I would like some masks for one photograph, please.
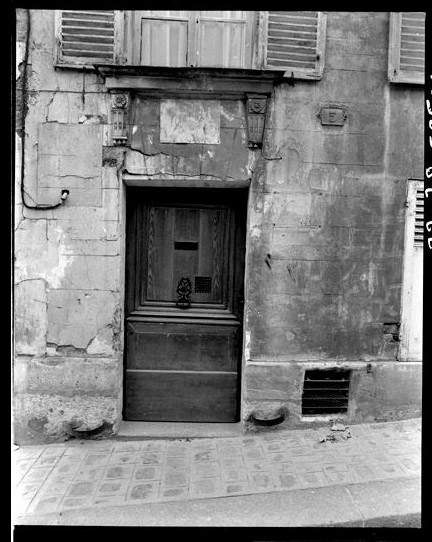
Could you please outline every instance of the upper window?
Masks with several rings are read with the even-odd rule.
[[[132,49],[132,64],[149,66],[251,68],[251,37],[253,25],[254,12],[238,11],[157,11],[131,11]]]
[[[389,53],[388,74],[390,82],[397,83],[409,83],[424,84],[425,76],[425,12],[398,12],[396,13],[391,13],[390,20]]]
[[[105,10],[79,11],[63,10],[56,13],[58,53],[57,61],[59,65],[125,64],[138,66],[185,67],[282,70],[289,77],[308,79],[320,79],[323,70],[326,26],[326,14],[315,11],[304,12],[272,11],[171,11],[149,10],[123,11]]]

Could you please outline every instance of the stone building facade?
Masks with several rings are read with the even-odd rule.
[[[408,246],[421,253],[420,241],[412,242],[408,220],[421,220],[423,165],[423,105],[422,60],[405,67],[403,35],[407,27],[421,47],[423,15],[380,12],[163,12],[59,12],[52,10],[17,10],[17,37],[13,405],[16,442],[67,438],[78,431],[104,428],[105,434],[115,434],[123,421],[234,422],[245,432],[276,421],[275,429],[301,426],[334,417],[355,423],[420,416],[421,396],[421,336],[409,323],[421,314],[421,298],[412,300],[412,255],[407,259]],[[414,355],[406,344],[411,340],[418,346]],[[408,199],[413,181],[417,191]],[[300,52],[291,54],[286,42]]]

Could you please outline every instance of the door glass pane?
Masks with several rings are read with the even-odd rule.
[[[199,58],[199,65],[203,67],[212,67],[239,68],[244,67],[245,31],[245,25],[242,23],[231,23],[213,22],[201,20],[200,31]]]
[[[141,65],[180,67],[186,66],[187,50],[187,21],[148,19],[142,19],[141,40]]]

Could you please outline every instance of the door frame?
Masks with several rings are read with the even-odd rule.
[[[124,195],[123,199],[124,221],[124,254],[123,309],[122,325],[123,329],[123,380],[121,388],[122,398],[122,419],[124,420],[126,397],[125,393],[127,360],[126,321],[127,311],[132,301],[131,294],[136,294],[128,289],[130,266],[130,257],[128,248],[130,240],[130,218],[128,214],[128,200],[131,196],[130,186],[144,190],[151,188],[160,188],[168,190],[175,188],[187,188],[202,191],[206,189],[218,189],[222,194],[225,190],[227,194],[233,189],[242,189],[243,207],[244,212],[241,218],[243,222],[244,232],[243,249],[244,253],[243,260],[243,304],[240,329],[241,335],[240,348],[238,364],[238,394],[237,413],[238,421],[231,425],[241,424],[243,420],[243,380],[245,360],[246,331],[245,327],[246,321],[246,315],[245,311],[247,303],[246,295],[247,287],[247,275],[249,247],[248,227],[249,223],[250,179],[239,181],[207,181],[184,179],[185,178],[174,179],[161,176],[149,178],[145,176],[122,173]],[[217,422],[199,422],[203,423],[217,425]],[[157,424],[162,422],[154,421],[145,423]]]

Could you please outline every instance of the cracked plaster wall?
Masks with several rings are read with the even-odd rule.
[[[125,171],[130,174],[143,175],[147,177],[159,176],[228,181],[233,180],[250,180],[257,155],[247,147],[247,137],[245,111],[245,105],[242,100],[227,100],[213,101],[213,114],[220,124],[217,134],[221,142],[217,144],[194,142],[186,144],[161,142],[161,120],[160,116],[161,100],[156,98],[147,98],[138,95],[132,100],[129,131],[131,144],[125,158]],[[183,122],[181,130],[188,141],[200,141],[199,137],[195,136],[194,112],[196,101],[190,105],[192,119],[189,124]],[[171,135],[173,142],[178,139],[174,131]],[[183,108],[186,100],[181,100]]]
[[[350,413],[352,422],[388,415],[401,416],[419,411],[418,397],[421,365],[410,366],[416,385],[407,383],[403,365],[397,362],[400,342],[388,333],[386,323],[397,326],[401,319],[402,262],[404,242],[406,183],[408,178],[423,178],[423,111],[421,87],[389,85],[387,75],[389,13],[351,13],[336,12],[328,14],[325,70],[321,81],[315,83],[295,81],[294,86],[282,85],[277,87],[267,135],[266,155],[283,159],[257,162],[251,189],[246,309],[245,377],[243,391],[243,419],[256,408],[285,406],[292,417],[285,423],[298,423],[301,400],[301,375],[296,368],[298,364],[312,362],[335,365],[357,361],[359,374],[364,375],[363,362],[378,363],[372,370],[386,394],[364,392],[370,385],[368,378],[362,393],[356,387],[353,398],[361,406]],[[346,114],[346,123],[340,127],[322,125],[317,115],[323,106],[340,107]],[[410,396],[403,405],[399,399],[402,388]],[[391,370],[391,378],[383,377]]]
[[[121,417],[122,402],[122,314],[123,298],[122,273],[123,229],[121,210],[123,195],[117,172],[122,157],[109,165],[103,165],[103,146],[106,142],[109,97],[95,74],[55,70],[53,66],[54,10],[32,10],[32,28],[28,69],[28,97],[25,118],[25,197],[29,205],[58,203],[62,188],[71,191],[66,204],[54,210],[32,210],[22,205],[20,191],[20,156],[22,140],[17,138],[14,274],[14,344],[15,350],[14,383],[14,417],[16,438],[23,442],[46,438],[65,438],[72,422],[94,427],[103,422],[114,428]],[[20,10],[20,29],[18,33],[17,78],[21,77],[25,35],[25,14]],[[17,132],[21,126],[22,116],[17,117]]]

